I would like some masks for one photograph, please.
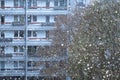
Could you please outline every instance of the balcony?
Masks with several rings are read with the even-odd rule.
[[[12,25],[15,26],[24,26],[26,24],[22,22],[12,22]]]
[[[25,76],[25,70],[7,70],[1,71],[0,69],[0,76]],[[29,76],[40,76],[40,71],[38,70],[31,70],[33,71],[28,71],[27,74]]]
[[[24,8],[18,8],[8,7],[10,8],[0,9],[0,15],[6,14],[13,15],[14,14],[15,15],[19,15],[17,14],[21,15],[25,14],[25,12]]]
[[[0,43],[3,42],[12,42],[14,40],[11,38],[0,38]]]
[[[58,6],[54,7],[54,10],[67,10],[67,7],[61,7]]]
[[[0,57],[4,57],[11,58],[12,56],[12,54],[0,54]]]
[[[43,22],[42,21],[41,26],[54,26],[54,23],[48,22]]]
[[[68,11],[66,10],[60,10],[48,9],[49,10],[42,9],[44,10],[37,8],[39,9],[28,9],[27,12],[28,15],[64,15],[68,14]]]
[[[37,15],[66,15],[68,13],[67,8],[68,7],[34,7],[36,8],[27,9],[27,14],[30,15],[34,15],[32,14]],[[25,13],[25,9],[21,7],[6,7],[3,9],[0,8],[0,15],[6,14],[11,15],[19,15],[17,14],[21,15],[24,15]]]

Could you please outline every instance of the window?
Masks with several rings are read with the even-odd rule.
[[[5,38],[5,36],[4,32],[0,32],[0,38]]]
[[[14,37],[24,37],[24,31],[14,31]]]
[[[4,54],[4,50],[5,48],[4,47],[0,47],[0,54]]]
[[[36,31],[33,31],[33,37],[36,37],[37,35]]]
[[[37,0],[33,0],[33,7],[37,7]]]
[[[32,67],[36,66],[36,63],[32,61],[29,61],[28,63],[28,67]]]
[[[28,8],[32,8],[33,9],[37,8],[37,0],[28,0]]]
[[[46,16],[46,21],[48,24],[50,20],[50,16]]]
[[[14,67],[19,67],[18,61],[14,61]]]
[[[46,31],[46,38],[49,38],[49,31]]]
[[[24,46],[14,46],[14,52],[24,52]]]
[[[48,8],[50,4],[49,0],[46,0],[46,7]]]
[[[30,55],[34,55],[36,53],[37,47],[38,46],[28,46],[28,54]]]
[[[23,66],[24,66],[24,62],[22,61],[14,61],[14,67],[17,68]]]
[[[54,0],[54,6],[58,6],[58,0]]]
[[[14,7],[24,7],[24,3],[25,4],[24,0],[14,0]]]
[[[28,31],[28,37],[37,37],[37,32],[35,31]]]
[[[4,24],[5,22],[5,16],[3,14],[1,17],[1,24]]]
[[[17,7],[18,7],[18,0],[14,0],[14,6]]]
[[[35,22],[37,22],[37,16],[36,15],[30,16],[32,15],[28,16],[28,23]]]
[[[33,15],[33,22],[36,22],[37,20],[37,16]]]
[[[4,9],[5,5],[5,4],[4,0],[2,0],[1,3],[1,8]]]
[[[84,1],[85,0],[79,0],[78,4],[77,5],[77,6],[84,7],[85,6]]]
[[[18,47],[16,46],[14,46],[14,52],[18,52]]]
[[[0,65],[1,69],[0,70],[3,71],[5,70],[5,61],[0,61]]]
[[[66,7],[67,5],[67,0],[60,0],[60,6],[62,7]]]
[[[24,23],[25,20],[23,19],[25,19],[23,15],[14,15],[14,22],[20,22]]]

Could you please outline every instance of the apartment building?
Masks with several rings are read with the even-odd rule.
[[[40,47],[46,46],[47,47],[51,45],[52,41],[52,36],[50,33],[53,29],[54,31],[56,27],[54,26],[56,18],[56,16],[61,15],[67,15],[68,11],[69,0],[0,0],[0,80],[43,80],[48,80],[49,77],[50,76],[44,73],[43,73],[42,69],[46,69],[50,64],[48,64],[46,63],[56,62],[60,63],[59,62],[66,59],[66,57],[61,57],[59,56],[55,57],[51,57],[47,58],[36,55],[40,53],[36,52],[38,51]],[[53,78],[49,79],[52,80],[59,80],[59,78],[56,79],[57,74],[52,74]],[[40,63],[40,65],[37,64]]]

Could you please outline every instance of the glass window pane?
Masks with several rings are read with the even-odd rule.
[[[18,61],[14,61],[14,67],[18,67]]]
[[[16,46],[14,46],[14,52],[18,52],[18,47]]]
[[[33,0],[33,6],[36,7],[37,5],[37,0]]]
[[[24,7],[24,0],[20,0],[20,7]]]
[[[19,46],[19,52],[24,52],[24,47],[23,46]]]
[[[49,7],[50,2],[48,1],[50,0],[46,0],[46,7]]]
[[[18,31],[14,31],[14,37],[18,37]]]
[[[54,2],[54,6],[58,6],[58,0],[55,0]]]
[[[49,23],[49,21],[50,17],[48,16],[46,16],[46,22]]]
[[[31,31],[28,31],[28,37],[31,37]]]
[[[20,31],[19,33],[20,37],[24,37],[24,31]]]
[[[37,16],[33,15],[33,21],[36,22],[37,20]]]
[[[18,7],[18,0],[14,0],[14,7]]]
[[[36,37],[37,36],[37,32],[35,31],[33,31],[33,37]]]
[[[14,18],[14,22],[18,22],[18,15],[15,15]]]

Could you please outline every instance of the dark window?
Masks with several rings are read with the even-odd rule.
[[[18,7],[18,0],[14,0],[14,6],[17,7]]]
[[[33,21],[36,22],[37,20],[37,16],[33,15]]]
[[[14,46],[14,52],[24,52],[24,47],[22,46]]]
[[[35,31],[33,31],[33,37],[36,37],[37,36],[37,32]]]
[[[18,67],[18,61],[14,61],[14,67]]]
[[[5,4],[4,0],[2,0],[1,3],[1,8],[4,9],[5,5]]]
[[[37,0],[28,0],[28,8],[32,8],[31,7],[34,9],[37,8]]]
[[[24,31],[14,31],[14,37],[24,37]]]
[[[19,33],[20,37],[24,37],[24,31],[20,31]]]
[[[18,52],[18,47],[16,46],[14,46],[14,52]]]
[[[0,61],[1,72],[2,71],[6,70],[5,69],[5,61]]]
[[[37,0],[33,0],[33,6],[34,8],[37,7]]]
[[[58,0],[55,0],[54,2],[54,6],[58,6]]]
[[[3,54],[4,54],[4,50],[5,48],[4,47],[0,47],[0,55]]]
[[[1,24],[4,24],[5,22],[5,17],[3,16],[1,16]]]
[[[4,32],[1,32],[1,37],[0,35],[1,38],[5,38],[5,36]]]
[[[28,8],[31,8],[31,0],[29,0],[28,3]]]
[[[28,46],[28,54],[31,55],[32,55],[36,53],[36,48],[38,47],[34,46]]]
[[[18,37],[18,31],[15,31],[14,33],[14,37]]]
[[[20,0],[20,7],[24,7],[24,3],[25,5],[24,1],[25,0]]]
[[[49,38],[49,31],[46,31],[46,38]]]
[[[32,67],[36,66],[36,63],[32,61],[29,61],[28,63],[28,67]]]
[[[19,52],[24,52],[24,47],[23,46],[19,46]]]
[[[28,31],[28,37],[37,37],[37,32],[35,31]]]
[[[46,7],[48,8],[50,4],[49,0],[46,0]]]
[[[46,16],[46,22],[49,23],[50,17],[48,16]]]
[[[31,37],[31,31],[28,31],[28,37]]]

